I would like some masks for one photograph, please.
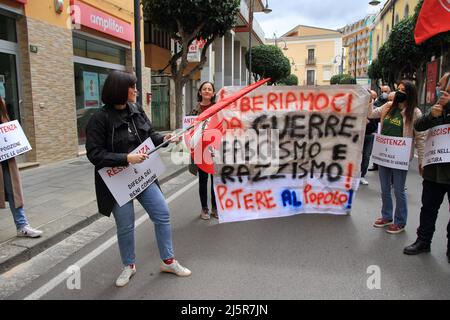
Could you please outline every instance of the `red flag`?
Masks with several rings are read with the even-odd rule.
[[[414,35],[416,44],[418,45],[439,33],[450,31],[450,0],[425,0],[419,14],[416,26]]]
[[[236,93],[220,101],[207,109],[199,115],[195,121],[193,129],[188,131],[185,135],[185,141],[191,151],[191,155],[198,167],[209,174],[214,174],[214,169],[213,156],[214,150],[219,150],[221,139],[224,133],[224,129],[222,125],[222,120],[217,113],[237,100],[263,84],[271,80],[268,77],[242,89]]]

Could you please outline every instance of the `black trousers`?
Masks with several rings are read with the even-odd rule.
[[[199,194],[202,208],[207,210],[208,206],[208,176],[212,177],[211,178],[211,201],[212,209],[216,209],[216,203],[214,190],[213,179],[213,175],[210,175],[199,168],[198,167],[199,185]]]
[[[418,239],[427,243],[431,243],[435,229],[435,225],[439,209],[443,201],[446,193],[450,202],[450,184],[442,184],[426,180],[423,181],[422,202],[422,206],[420,214],[420,225],[417,231]],[[450,218],[447,227],[447,237],[448,241],[447,248],[450,253]]]

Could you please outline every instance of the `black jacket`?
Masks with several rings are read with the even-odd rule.
[[[128,144],[128,123],[122,119],[117,111],[111,106],[105,106],[93,115],[89,121],[86,130],[87,139],[86,146],[87,156],[91,163],[95,165],[95,184],[97,201],[99,212],[104,215],[109,216],[116,201],[101,177],[98,173],[98,170],[107,167],[127,166]],[[139,143],[143,142],[150,136],[155,146],[160,145],[163,141],[164,137],[153,130],[152,124],[141,107],[137,105],[129,103],[128,105],[132,122],[135,127],[138,134]]]

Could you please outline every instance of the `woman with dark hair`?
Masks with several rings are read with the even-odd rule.
[[[200,218],[204,220],[209,220],[211,216],[217,219],[218,218],[217,209],[215,198],[213,180],[213,176],[205,172],[199,168],[197,168],[198,175],[199,179],[199,193],[201,205],[202,209],[201,210]],[[200,86],[197,93],[197,97],[198,103],[197,107],[193,110],[192,115],[198,115],[207,109],[215,103],[216,94],[214,85],[210,82],[203,82]],[[211,178],[211,214],[208,207],[208,176],[212,177]]]
[[[414,145],[417,149],[419,164],[419,172],[423,172],[421,164],[423,155],[425,134],[414,129],[414,122],[422,116],[422,114],[418,107],[418,99],[416,87],[412,82],[404,80],[399,83],[393,102],[389,102],[380,107],[373,110],[369,107],[369,118],[374,119],[380,118],[381,128],[381,134],[386,136],[403,137],[413,138],[413,143],[411,149],[411,155],[410,159],[412,159],[414,154]],[[408,170],[395,169],[379,165],[379,174],[382,196],[382,208],[381,213],[382,217],[377,219],[373,226],[379,228],[387,226],[386,232],[393,234],[403,232],[406,225],[408,212],[405,185]],[[393,184],[396,201],[395,214],[393,218],[393,207],[391,193],[391,188]]]
[[[101,214],[109,217],[112,212],[116,222],[118,242],[121,257],[124,268],[116,282],[116,286],[125,286],[136,272],[135,261],[135,220],[133,200],[120,207],[97,171],[105,167],[117,167],[140,163],[148,159],[148,155],[130,153],[150,136],[156,147],[171,138],[171,135],[163,136],[153,130],[152,125],[142,108],[136,104],[137,91],[136,86],[137,79],[132,73],[117,71],[112,71],[104,83],[102,94],[103,108],[92,116],[86,128],[87,138],[86,145],[87,157],[95,166],[95,183],[98,207]],[[149,215],[154,224],[157,243],[162,261],[160,265],[161,272],[169,272],[181,276],[189,276],[191,271],[180,265],[174,256],[168,206],[157,183],[153,183],[136,197]]]
[[[9,201],[9,206],[13,216],[17,231],[17,237],[27,237],[36,238],[41,236],[43,232],[32,228],[29,224],[23,208],[23,196],[21,182],[19,172],[15,158],[11,158],[1,162],[2,166],[2,170],[0,170],[0,208],[6,208],[5,201]],[[2,124],[10,121],[5,102],[0,95],[0,119]]]

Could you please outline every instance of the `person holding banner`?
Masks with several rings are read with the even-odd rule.
[[[393,102],[389,102],[382,106],[373,110],[371,103],[369,107],[368,118],[373,119],[380,118],[381,128],[381,134],[385,136],[413,138],[413,142],[410,153],[410,161],[413,157],[414,153],[414,144],[417,149],[419,161],[419,172],[422,172],[421,162],[423,157],[424,141],[425,137],[424,133],[415,131],[413,123],[423,115],[418,107],[418,99],[416,87],[411,81],[404,80],[399,83]],[[397,169],[385,166],[379,164],[379,174],[382,197],[382,204],[381,217],[376,220],[373,226],[379,228],[389,226],[386,230],[388,233],[395,234],[402,232],[406,225],[408,212],[405,188],[406,179],[408,170]],[[396,201],[395,214],[393,218],[393,207],[391,193],[392,184],[393,185]]]
[[[446,194],[450,198],[450,162],[437,162],[428,164],[424,163],[423,175],[422,206],[420,214],[420,224],[417,230],[417,240],[412,244],[404,248],[404,253],[408,255],[415,255],[424,252],[430,252],[430,247],[435,228],[438,212]],[[415,129],[419,131],[425,131],[436,127],[443,126],[441,132],[450,132],[450,101],[450,92],[449,88],[450,78],[450,71],[439,80],[437,91],[438,102],[431,108],[429,112],[415,122]],[[447,259],[450,264],[450,220],[447,226]],[[448,148],[450,144],[448,137],[444,138],[445,143],[444,148]],[[430,130],[429,140],[434,137],[432,130]],[[436,146],[437,150],[440,147]]]
[[[144,153],[130,153],[145,140],[150,137],[156,147],[172,137],[169,135],[163,136],[153,130],[152,124],[141,107],[136,104],[137,91],[136,87],[137,79],[135,75],[128,72],[112,71],[105,81],[102,93],[103,108],[96,112],[91,118],[86,129],[87,136],[86,147],[88,159],[95,165],[95,184],[98,207],[101,214],[109,217],[112,212],[116,222],[118,242],[121,257],[124,268],[116,282],[116,286],[120,287],[125,286],[136,272],[135,259],[135,220],[133,200],[120,207],[117,202],[97,171],[105,167],[125,167],[131,164],[143,163],[149,156]],[[152,183],[136,197],[147,212],[154,224],[157,243],[162,261],[160,265],[160,271],[173,273],[179,276],[189,276],[192,271],[180,265],[174,256],[168,206],[157,183]]]
[[[40,230],[35,229],[30,226],[23,207],[23,196],[21,182],[19,172],[15,158],[11,158],[1,162],[2,166],[2,170],[0,170],[0,180],[2,183],[0,189],[0,208],[6,208],[5,201],[9,201],[9,206],[13,216],[17,231],[17,237],[25,237],[36,238],[41,236],[43,232]],[[0,95],[0,118],[2,124],[10,121],[4,99]]]
[[[199,195],[202,209],[201,210],[200,218],[204,220],[209,220],[211,216],[214,218],[218,219],[217,208],[215,198],[214,190],[213,175],[210,175],[202,170],[201,168],[197,168],[198,175],[199,179]],[[191,115],[198,115],[207,109],[215,103],[216,96],[214,84],[210,82],[203,82],[200,86],[198,90],[197,95],[198,105],[193,111]],[[211,182],[211,214],[208,207],[208,179],[209,175]]]

